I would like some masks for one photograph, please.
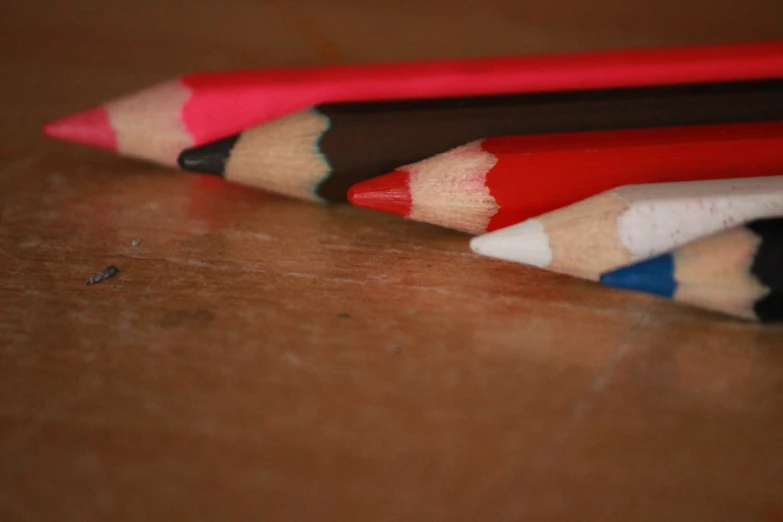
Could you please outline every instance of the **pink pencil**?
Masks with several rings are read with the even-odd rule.
[[[190,74],[107,103],[99,107],[48,123],[44,129],[48,136],[108,149],[126,155],[173,165],[180,150],[200,145],[307,107],[327,102],[446,97],[681,84],[776,78],[783,77],[783,41],[762,43],[509,57],[299,68],[290,68]]]

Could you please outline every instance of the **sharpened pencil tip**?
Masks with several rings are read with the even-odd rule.
[[[349,189],[348,199],[353,205],[389,213],[405,217],[409,217],[412,206],[412,200],[409,185],[410,174],[402,169],[397,171],[355,184]]]
[[[117,147],[116,134],[111,124],[108,112],[105,107],[98,107],[46,123],[43,128],[43,132],[51,138],[83,144],[116,151]]]
[[[228,161],[232,151],[240,135],[236,135],[200,146],[183,150],[178,156],[177,161],[180,168],[187,171],[223,176]]]
[[[530,220],[475,237],[471,240],[470,245],[473,252],[484,256],[527,264],[541,268],[547,267],[552,261],[553,255],[546,232],[542,223],[534,218]]]
[[[677,283],[674,276],[675,262],[672,254],[664,254],[605,273],[600,276],[600,281],[602,285],[648,293],[658,295],[669,298],[673,298],[677,288]]]

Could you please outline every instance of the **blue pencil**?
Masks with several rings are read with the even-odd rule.
[[[783,321],[783,217],[753,221],[747,224],[695,240],[667,253],[602,274],[600,284],[658,295],[666,298],[739,317],[762,322]]]

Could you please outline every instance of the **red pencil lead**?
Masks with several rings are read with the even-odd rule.
[[[115,132],[110,123],[108,110],[104,107],[98,107],[47,123],[43,129],[46,135],[53,138],[89,145],[111,150],[116,150],[116,137]]]
[[[410,174],[403,170],[397,170],[389,174],[358,183],[352,186],[348,193],[348,199],[353,205],[394,214],[404,217],[408,217],[410,213],[412,200],[409,186]]]

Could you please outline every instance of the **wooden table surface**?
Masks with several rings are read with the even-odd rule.
[[[783,37],[779,0],[738,2],[510,0],[444,2],[400,0],[143,2],[90,0],[40,2],[4,0],[2,4],[0,67],[0,520],[152,520],[453,521],[590,520],[783,521],[783,328],[748,324],[533,269],[471,255],[466,235],[348,207],[321,207],[113,156],[109,153],[46,140],[38,131],[43,122],[192,70],[738,41]],[[120,268],[117,278],[86,287],[85,279],[111,263]]]

